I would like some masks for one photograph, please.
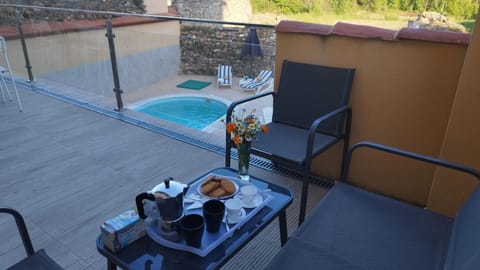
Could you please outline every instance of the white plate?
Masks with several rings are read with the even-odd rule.
[[[209,199],[221,199],[219,200],[227,199],[232,197],[239,191],[239,187],[238,185],[232,178],[220,175],[213,174],[209,174],[201,180],[200,180],[198,185],[197,192],[203,196]],[[231,181],[233,183],[235,190],[233,193],[225,196],[217,197],[211,197],[201,192],[201,184],[205,181],[210,177],[213,176],[216,178],[224,178]]]
[[[241,208],[240,211],[241,211],[241,215],[234,217],[230,217],[229,215],[228,220],[228,224],[235,224],[241,221],[246,217],[246,213],[245,209]],[[226,221],[226,218],[225,219]]]
[[[235,196],[235,197],[241,200],[244,208],[254,208],[261,205],[263,201],[263,196],[262,198],[261,194],[257,194],[253,200],[249,202],[245,202],[243,199],[243,198],[240,193],[236,195]]]

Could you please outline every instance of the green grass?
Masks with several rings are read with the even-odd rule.
[[[467,32],[470,33],[472,33],[475,22],[475,20],[463,20],[465,21],[461,21],[457,22],[459,23],[465,27]]]

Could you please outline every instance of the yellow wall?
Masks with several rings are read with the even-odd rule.
[[[480,168],[480,105],[480,25],[480,20],[477,19],[471,41],[466,55],[455,98],[440,156],[441,158],[459,163],[476,168]],[[433,210],[439,212],[444,212],[450,215],[454,215],[457,210],[479,182],[474,178],[452,173],[444,169],[438,169],[435,174],[434,183],[428,203],[428,207]]]
[[[462,45],[412,40],[403,40],[385,41],[377,39],[366,39],[332,35],[324,36],[301,33],[277,32],[276,55],[276,83],[280,75],[281,64],[284,59],[317,64],[342,67],[355,67],[356,71],[350,101],[353,112],[353,117],[351,143],[368,140],[432,156],[439,156],[441,149],[467,46]],[[426,205],[435,168],[420,166],[399,159],[392,160],[385,156],[371,153],[362,154],[361,158],[353,158],[351,177],[356,184],[380,191],[388,195],[405,199],[413,203],[421,205]],[[317,157],[313,164],[313,173],[330,178],[338,178],[340,170],[340,145]],[[387,172],[392,172],[397,177],[386,177]]]

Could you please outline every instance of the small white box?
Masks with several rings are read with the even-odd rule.
[[[145,235],[145,228],[143,220],[141,220],[136,212],[132,210],[129,210],[113,218],[106,221],[101,225],[102,239],[105,246],[113,252],[116,252],[121,249],[129,245],[138,239]]]

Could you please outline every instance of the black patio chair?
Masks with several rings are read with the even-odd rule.
[[[310,175],[311,160],[318,155],[341,140],[344,142],[343,153],[343,158],[348,150],[351,116],[351,109],[348,104],[355,69],[340,68],[301,63],[284,60],[277,93],[271,92],[261,94],[233,102],[228,109],[226,119],[229,123],[233,111],[237,105],[268,95],[273,95],[273,113],[272,122],[268,124],[269,132],[265,134],[261,133],[257,134],[257,139],[252,142],[251,153],[270,160],[275,164],[298,170],[302,174],[303,178],[299,219],[299,224],[304,223]],[[225,166],[230,167],[231,149],[235,145],[227,132],[226,137],[226,153]]]
[[[26,252],[27,253],[27,257],[6,270],[62,270],[62,268],[54,261],[49,257],[43,249],[41,249],[35,252],[23,218],[20,213],[15,210],[8,208],[0,208],[0,213],[6,213],[12,215],[14,218],[19,232]]]

